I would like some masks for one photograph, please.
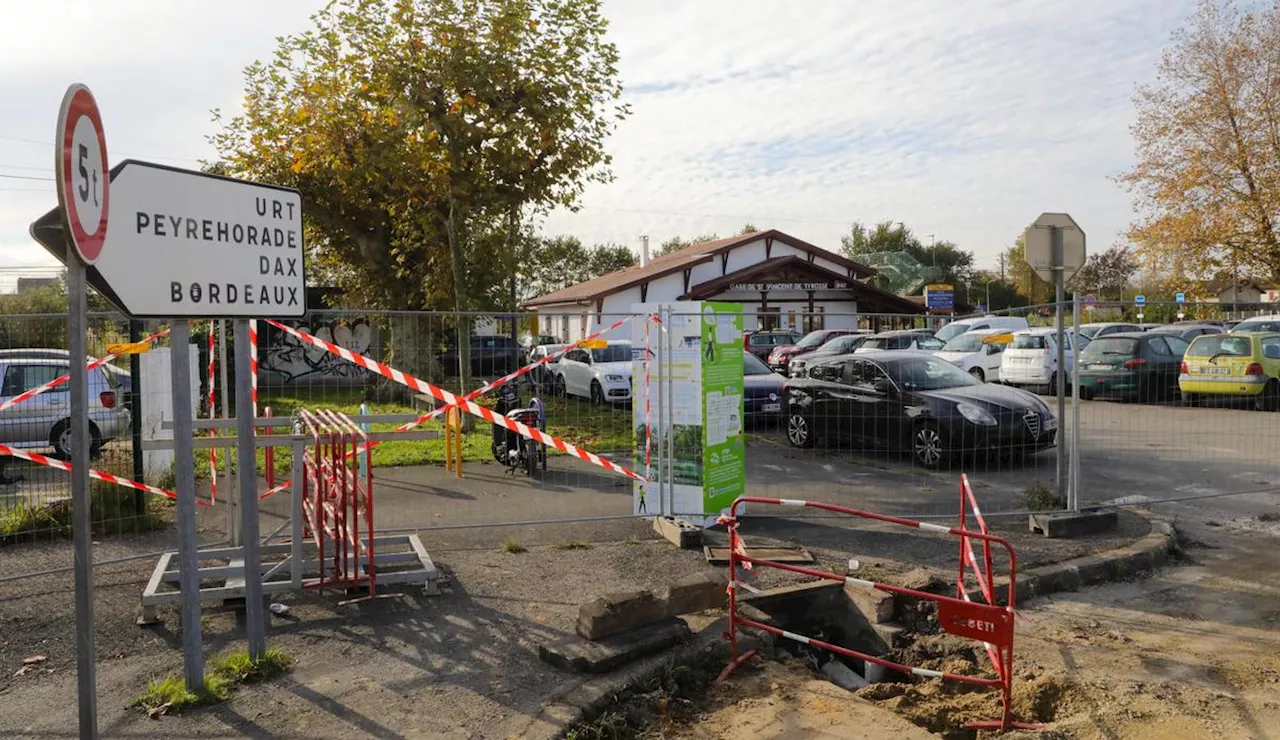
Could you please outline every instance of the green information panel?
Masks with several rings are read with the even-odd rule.
[[[740,304],[704,302],[702,306],[702,392],[703,428],[702,453],[704,514],[717,514],[726,509],[745,491],[745,451],[743,430],[744,404],[743,318]]]

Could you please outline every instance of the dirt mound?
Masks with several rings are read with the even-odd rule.
[[[1280,658],[1269,656],[1268,657],[1231,661],[1216,667],[1216,678],[1227,685],[1240,690],[1245,690],[1280,683]]]

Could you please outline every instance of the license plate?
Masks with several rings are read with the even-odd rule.
[[[1202,366],[1196,371],[1201,374],[1220,375],[1230,375],[1230,367],[1210,366]]]
[[[781,403],[767,403],[762,405],[762,412],[777,412],[781,410]]]
[[[1112,365],[1102,364],[1092,364],[1088,366],[1088,370],[1099,371],[1112,370]]]

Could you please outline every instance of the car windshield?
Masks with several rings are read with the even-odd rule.
[[[865,339],[865,335],[861,336],[842,336],[832,340],[821,347],[819,351],[825,354],[843,354],[851,352],[859,346]]]
[[[1079,334],[1090,339],[1092,339],[1101,328],[1099,327],[1082,326],[1079,330]]]
[[[970,386],[980,383],[974,377],[947,361],[926,356],[896,360],[885,362],[885,369],[897,384],[905,390],[912,391],[925,391]]]
[[[610,344],[604,348],[591,350],[591,356],[593,361],[597,363],[614,362],[628,362],[632,360],[631,343],[620,343],[618,344]]]
[[[947,342],[967,332],[972,324],[965,322],[954,322],[943,327],[935,334],[936,338],[944,342]]]
[[[1249,337],[1223,335],[1205,335],[1196,339],[1192,344],[1186,355],[1192,357],[1211,358],[1217,356],[1240,357],[1247,357],[1253,354],[1252,344]]]
[[[1044,349],[1046,346],[1046,336],[1037,334],[1025,334],[1021,335],[1015,335],[1010,346],[1011,349]]]
[[[963,352],[976,352],[982,349],[982,341],[985,335],[971,334],[966,333],[955,337],[946,342],[943,348],[944,351]],[[941,331],[937,338],[942,340]]]
[[[820,346],[830,335],[825,331],[814,331],[804,336],[796,345],[798,348],[811,348]]]
[[[1104,336],[1093,341],[1082,351],[1082,357],[1118,356],[1129,357],[1136,355],[1140,341],[1132,338],[1118,337],[1110,337]]]
[[[744,353],[744,375],[748,376],[757,375],[769,375],[773,373],[771,369],[755,356],[749,353]]]
[[[1267,319],[1254,319],[1242,321],[1233,328],[1233,333],[1252,332],[1275,332],[1280,331],[1280,319],[1269,318]]]

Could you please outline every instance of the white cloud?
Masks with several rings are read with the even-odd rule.
[[[589,187],[578,214],[555,213],[545,223],[548,231],[576,233],[589,242],[615,241],[634,246],[645,232],[657,243],[671,236],[734,231],[745,221],[783,229],[832,249],[851,220],[893,219],[973,250],[986,263],[1042,210],[1068,210],[1084,226],[1095,249],[1111,245],[1131,218],[1129,198],[1107,178],[1128,166],[1132,149],[1128,134],[1133,83],[1150,79],[1162,46],[1193,5],[1193,0],[1152,3],[1145,0],[973,0],[963,3],[910,0],[880,3],[809,0],[607,0],[606,9],[633,113],[610,141],[616,182]],[[209,108],[238,106],[244,65],[271,54],[276,36],[301,30],[321,0],[192,2],[51,0],[6,9],[0,36],[0,135],[50,142],[58,102],[67,83],[83,80],[93,88],[103,110],[112,157],[167,158],[181,165],[208,156]],[[50,183],[0,178],[0,266],[50,263],[26,235],[26,225],[54,202]],[[50,160],[51,148],[0,137],[0,174],[42,176]]]

